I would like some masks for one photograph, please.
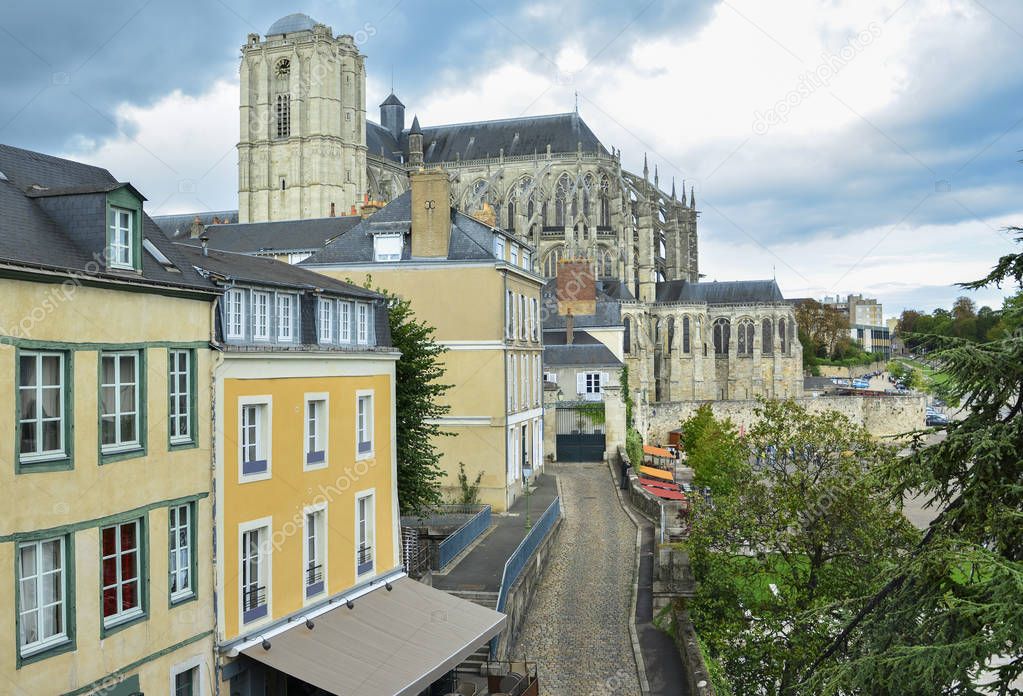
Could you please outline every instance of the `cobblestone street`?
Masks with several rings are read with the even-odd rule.
[[[565,518],[551,559],[512,654],[538,660],[542,696],[632,696],[640,694],[632,645],[629,630],[637,529],[619,505],[608,466],[601,463],[549,465],[548,471],[557,472],[561,485]]]

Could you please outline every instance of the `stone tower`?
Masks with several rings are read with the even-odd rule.
[[[275,22],[261,41],[259,34],[250,34],[242,51],[240,71],[239,222],[254,222],[326,217],[334,210],[345,215],[362,202],[366,187],[365,63],[350,35],[333,36],[332,29],[303,14],[291,14]]]

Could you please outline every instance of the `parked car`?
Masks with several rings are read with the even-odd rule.
[[[948,424],[948,418],[942,414],[936,413],[926,414],[925,423],[928,426],[942,426]]]

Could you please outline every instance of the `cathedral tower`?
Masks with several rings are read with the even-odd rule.
[[[303,14],[291,14],[275,22],[261,41],[259,34],[250,34],[240,60],[239,222],[253,222],[328,217],[333,209],[342,214],[361,204],[366,189],[365,61],[350,35],[333,36],[332,29]]]

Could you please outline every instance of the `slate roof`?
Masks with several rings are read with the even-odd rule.
[[[392,92],[379,106],[389,106],[393,105],[400,106],[405,106],[396,95]]]
[[[597,281],[597,290],[596,311],[592,315],[574,315],[574,327],[577,329],[622,326],[620,299],[633,299],[626,286],[618,281]],[[556,279],[550,279],[541,290],[541,300],[545,318],[542,325],[546,334],[549,330],[564,329],[566,325],[566,318],[558,314],[558,306],[556,296]]]
[[[368,218],[361,221],[345,233],[329,242],[325,247],[300,264],[308,266],[348,263],[368,263],[374,260],[373,236],[376,232],[411,234],[411,191],[406,191]],[[451,208],[448,256],[437,259],[414,259],[418,262],[449,261],[493,260],[493,237],[495,229]],[[406,239],[401,261],[411,261],[411,245]]]
[[[494,157],[498,157],[503,147],[505,156],[544,154],[549,143],[553,153],[575,152],[580,143],[584,152],[609,153],[578,113],[567,113],[422,127],[424,163],[432,164],[450,161]],[[401,158],[398,153],[408,153],[408,128],[396,140],[388,130],[373,122],[367,122],[367,147],[369,154],[385,156],[398,162]]]
[[[183,214],[154,216],[153,220],[163,231],[168,238],[175,239],[185,239],[189,237],[191,226],[197,216],[204,227],[213,224],[213,219],[237,221],[239,210],[224,210],[220,211],[199,212]]]
[[[177,242],[176,247],[192,265],[223,278],[253,284],[292,288],[298,290],[318,290],[353,297],[369,299],[384,299],[382,295],[373,291],[272,258],[210,249],[204,255],[200,247]]]
[[[80,240],[106,229],[105,193],[123,187],[106,169],[5,145],[0,145],[0,247],[0,262],[49,270],[79,272],[97,278],[137,284],[152,284],[213,292],[215,288],[197,273],[148,215],[143,215],[142,226],[143,236],[170,261],[170,268],[164,266],[147,249],[142,251],[142,274],[114,271],[96,271],[96,254],[102,254],[102,249],[85,248]],[[31,195],[39,186],[50,190],[47,196]]]
[[[571,367],[575,366],[600,367],[621,367],[623,363],[604,345],[572,344],[574,345],[545,345],[544,350],[543,363],[545,367]]]
[[[340,217],[254,223],[242,223],[207,225],[204,233],[209,237],[208,248],[249,254],[264,253],[313,252],[320,250],[332,239],[348,231],[363,219],[359,216],[345,216]],[[200,239],[190,238],[182,241],[186,244],[200,246]]]
[[[785,302],[784,298],[775,280],[760,280],[692,283],[682,280],[676,280],[656,283],[656,302],[685,302],[715,304],[730,304],[764,302]]]
[[[545,346],[552,345],[566,345],[567,335],[567,331],[563,330],[545,330],[543,333],[543,343]],[[573,345],[590,345],[601,344],[600,341],[587,332],[573,330]]]

